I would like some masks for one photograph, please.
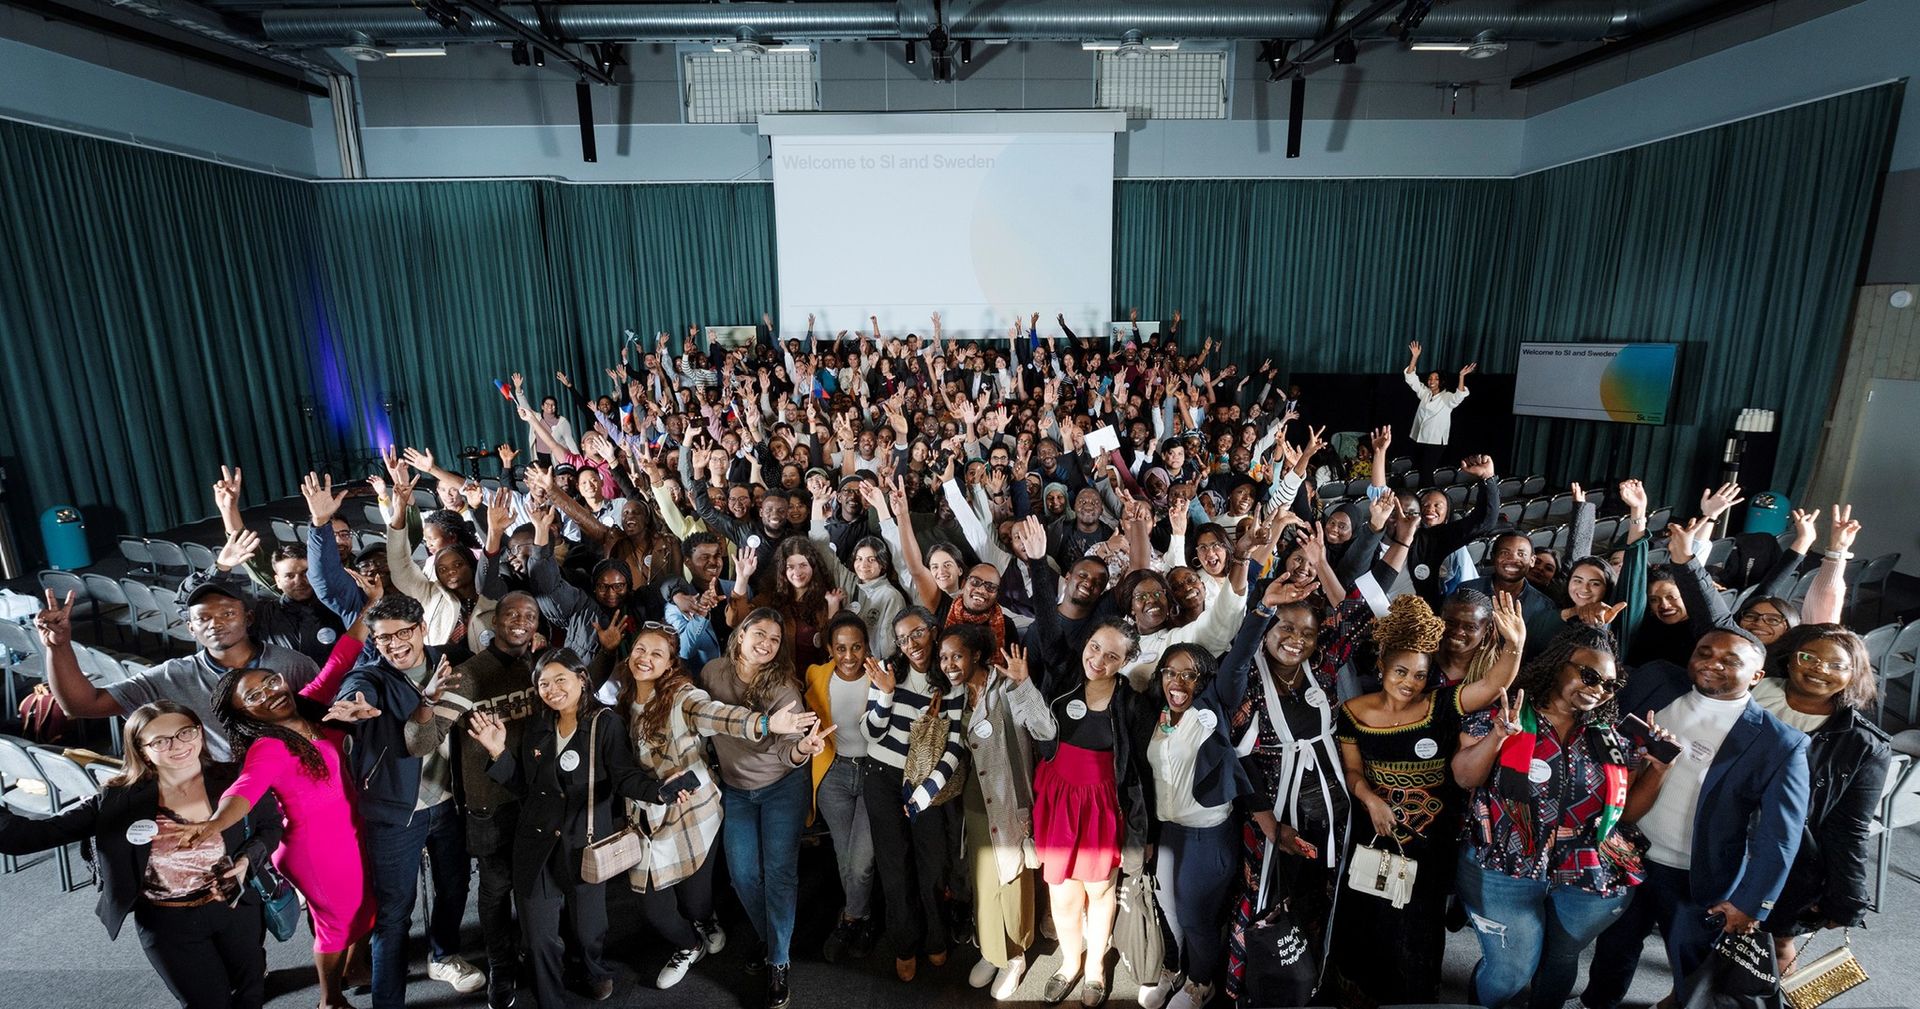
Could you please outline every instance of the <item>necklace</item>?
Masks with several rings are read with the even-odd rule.
[[[1162,733],[1170,734],[1175,731],[1176,725],[1174,718],[1174,714],[1170,707],[1164,706],[1163,707],[1158,727]]]

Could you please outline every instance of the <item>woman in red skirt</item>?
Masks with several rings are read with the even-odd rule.
[[[1116,873],[1125,855],[1129,868],[1138,868],[1147,845],[1149,806],[1145,796],[1146,780],[1138,765],[1145,757],[1133,744],[1134,693],[1120,672],[1138,655],[1138,636],[1129,623],[1115,617],[1097,621],[1079,657],[1083,678],[1076,683],[1058,683],[1048,692],[1059,731],[1054,740],[1035,741],[1042,760],[1035,772],[1033,830],[1062,956],[1061,966],[1045,985],[1043,1000],[1050,1005],[1064,1001],[1084,973],[1080,1002],[1087,1007],[1101,1006],[1107,995],[1106,960],[1116,913]],[[1045,662],[1045,670],[1071,669],[1070,661]],[[1042,605],[1042,624],[1055,608]],[[1054,640],[1043,630],[1035,640]]]

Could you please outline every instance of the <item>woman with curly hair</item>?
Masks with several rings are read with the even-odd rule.
[[[1477,681],[1427,689],[1433,658],[1445,633],[1445,624],[1418,595],[1397,596],[1373,628],[1382,688],[1341,705],[1336,728],[1349,792],[1368,818],[1371,833],[1382,848],[1401,851],[1418,863],[1411,901],[1397,909],[1381,897],[1355,893],[1342,912],[1336,952],[1343,957],[1342,974],[1379,1004],[1434,1003],[1444,945],[1444,906],[1452,887],[1453,841],[1457,834],[1459,801],[1447,771],[1465,716],[1493,705],[1516,676],[1527,632],[1519,602],[1503,594],[1494,601],[1494,624],[1504,643],[1495,664]],[[1398,970],[1381,971],[1376,960],[1382,948],[1398,951]]]
[[[625,660],[611,675],[618,696],[616,710],[627,716],[635,763],[652,777],[666,783],[691,772],[696,781],[686,802],[654,803],[628,800],[628,818],[649,835],[649,858],[629,871],[628,878],[651,925],[673,951],[655,980],[661,990],[677,984],[696,961],[722,948],[725,939],[714,911],[712,883],[715,860],[709,857],[720,835],[723,818],[721,793],[706,762],[705,739],[722,735],[756,744],[770,735],[805,733],[816,719],[812,713],[783,708],[763,719],[757,710],[716,701],[687,674],[680,663],[678,635],[666,625],[650,623],[640,629]]]
[[[747,559],[752,553],[743,551],[741,571],[736,590],[729,600],[729,617],[737,622],[751,610],[768,609],[782,616],[785,642],[794,666],[801,671],[827,658],[827,646],[823,636],[826,625],[844,603],[844,597],[831,580],[820,550],[807,538],[798,536],[781,541],[768,562],[774,568],[769,590],[748,600],[742,593],[757,566]]]
[[[188,828],[184,846],[236,824],[272,790],[285,819],[285,834],[272,862],[307,898],[322,1008],[348,1009],[342,982],[349,950],[372,932],[375,908],[359,835],[352,779],[344,749],[348,733],[323,723],[335,715],[327,706],[359,654],[366,631],[364,616],[341,639],[318,677],[296,693],[280,674],[256,668],[235,668],[223,676],[213,693],[215,714],[223,725],[235,756],[243,759],[240,775],[226,791],[212,819]]]
[[[1602,629],[1577,624],[1562,632],[1520,671],[1517,690],[1496,709],[1473,714],[1465,722],[1451,766],[1458,785],[1469,790],[1466,839],[1457,864],[1457,892],[1475,927],[1483,955],[1469,981],[1473,1002],[1494,1009],[1525,1005],[1538,1009],[1558,1009],[1571,993],[1581,952],[1622,913],[1640,879],[1640,852],[1622,832],[1652,805],[1665,778],[1666,764],[1634,750],[1615,728],[1619,714],[1613,698],[1622,681],[1609,635]]]

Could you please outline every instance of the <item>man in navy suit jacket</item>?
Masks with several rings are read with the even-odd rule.
[[[1711,950],[1715,931],[1752,933],[1780,893],[1799,844],[1808,800],[1807,736],[1777,720],[1748,695],[1763,673],[1764,647],[1748,631],[1731,628],[1712,630],[1698,641],[1685,669],[1661,660],[1634,669],[1618,699],[1622,713],[1653,714],[1655,722],[1673,731],[1682,747],[1652,808],[1638,822],[1652,846],[1645,861],[1646,876],[1621,917],[1600,936],[1582,1002],[1590,1009],[1615,1009],[1631,985],[1645,938],[1657,924],[1664,935],[1677,993]]]

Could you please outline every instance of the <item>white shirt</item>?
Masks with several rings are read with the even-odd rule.
[[[1755,701],[1786,724],[1803,732],[1811,734],[1821,728],[1831,717],[1830,713],[1809,714],[1795,710],[1786,702],[1785,681],[1777,677],[1769,677],[1762,680],[1751,689],[1751,696]]]
[[[1721,745],[1749,703],[1748,696],[1733,700],[1712,699],[1692,689],[1656,714],[1655,721],[1674,735],[1681,748],[1665,778],[1655,803],[1637,824],[1651,844],[1647,857],[1658,864],[1680,869],[1690,868],[1696,808],[1704,780]]]
[[[1411,439],[1417,442],[1432,445],[1445,445],[1450,437],[1450,420],[1453,409],[1468,396],[1468,390],[1463,386],[1454,391],[1433,392],[1412,372],[1403,372],[1404,380],[1420,400],[1411,428]]]
[[[851,681],[844,680],[834,673],[828,673],[828,696],[830,712],[834,725],[841,728],[834,735],[834,747],[836,756],[858,759],[866,755],[867,741],[864,733],[848,729],[857,729],[866,709],[869,682],[864,676]]]
[[[1225,822],[1232,812],[1232,803],[1215,806],[1205,806],[1193,798],[1193,776],[1199,750],[1203,741],[1212,731],[1201,715],[1212,713],[1189,710],[1174,727],[1172,732],[1165,732],[1156,724],[1148,748],[1148,759],[1154,775],[1156,813],[1161,821],[1192,828],[1212,827]]]

